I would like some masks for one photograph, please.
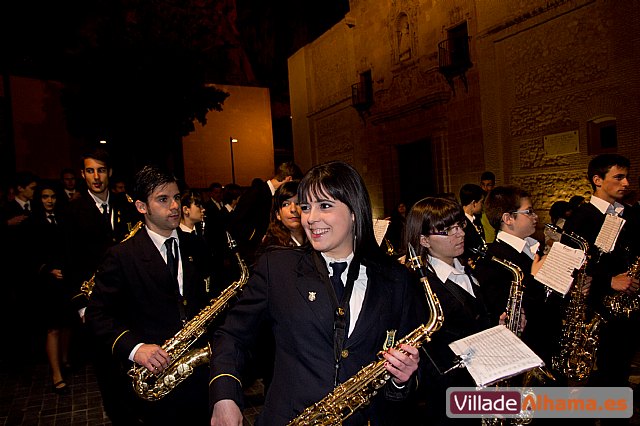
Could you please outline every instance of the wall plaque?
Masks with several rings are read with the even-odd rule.
[[[543,137],[545,156],[553,156],[573,154],[579,152],[579,134],[578,130],[559,133],[548,135]]]

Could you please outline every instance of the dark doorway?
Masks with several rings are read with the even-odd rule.
[[[436,191],[434,185],[432,161],[431,142],[429,138],[415,142],[397,146],[398,151],[400,183],[400,193],[408,208],[417,201],[429,195],[434,195]]]

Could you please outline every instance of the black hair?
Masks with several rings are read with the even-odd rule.
[[[91,151],[84,153],[81,157],[81,170],[84,170],[84,164],[85,160],[90,158],[98,161],[104,164],[107,169],[111,169],[111,161],[110,154],[105,149],[101,148],[96,148]]]
[[[370,197],[365,184],[359,173],[350,165],[342,161],[332,161],[312,167],[300,182],[298,189],[299,203],[308,203],[311,197],[322,198],[331,198],[345,203],[354,216],[354,235],[356,242],[354,248],[354,255],[362,259],[383,259],[384,254],[376,242],[373,230],[373,218]]]
[[[489,171],[484,171],[481,175],[480,177],[480,181],[489,180],[495,182],[495,175],[493,172]]]
[[[484,197],[485,193],[482,188],[478,185],[474,184],[466,184],[461,187],[459,195],[460,199],[460,203],[463,207],[468,205],[475,201],[476,202],[480,201]]]
[[[189,207],[193,204],[199,207],[203,207],[203,200],[200,192],[195,190],[187,189],[182,192],[181,197],[181,207]]]
[[[420,239],[421,235],[428,236],[431,232],[441,231],[457,223],[463,224],[465,220],[465,215],[461,205],[449,199],[436,197],[426,197],[415,203],[407,215],[405,231],[406,238],[405,245],[411,244],[416,251],[416,254],[426,261],[426,256],[428,253],[428,249],[420,244]]]
[[[551,223],[554,224],[561,218],[565,219],[569,216],[571,211],[573,208],[569,202],[560,200],[562,201],[557,201],[552,204],[549,210],[549,214],[551,219]]]
[[[491,225],[494,229],[499,230],[502,222],[502,217],[504,213],[508,213],[516,211],[520,208],[522,198],[530,198],[530,194],[521,188],[514,186],[499,186],[493,189],[487,196],[484,203],[484,211]]]
[[[135,182],[133,188],[132,195],[134,200],[139,200],[146,203],[148,202],[148,198],[156,188],[172,183],[178,183],[178,182],[175,176],[169,172],[148,164],[138,171],[135,176]]]
[[[39,179],[38,176],[31,172],[27,171],[21,171],[15,173],[13,177],[12,184],[12,188],[17,191],[18,187],[26,188],[30,184],[34,182],[38,183]]]
[[[626,169],[630,169],[630,162],[628,158],[618,154],[601,154],[590,160],[588,167],[588,179],[594,192],[596,187],[593,181],[594,176],[600,176],[603,180],[605,176],[613,166]]]
[[[282,221],[277,218],[283,203],[290,198],[297,196],[299,181],[295,180],[283,183],[276,191],[273,198],[269,225],[264,239],[273,245],[287,246],[291,246],[291,231],[284,225]],[[304,241],[300,241],[300,243],[304,243]]]

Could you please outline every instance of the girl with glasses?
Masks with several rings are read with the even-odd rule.
[[[427,353],[423,376],[423,385],[420,400],[425,404],[417,404],[423,411],[417,415],[421,425],[479,424],[479,419],[451,419],[446,416],[446,388],[453,386],[476,386],[466,369],[455,369],[445,375],[441,374],[455,365],[456,359],[448,344],[454,341],[486,329],[490,323],[486,307],[476,279],[471,274],[460,259],[464,251],[465,229],[465,215],[461,205],[449,199],[429,197],[416,202],[407,215],[406,230],[406,242],[414,247],[418,256],[427,267],[427,276],[431,287],[438,297],[444,313],[444,324],[424,348]]]

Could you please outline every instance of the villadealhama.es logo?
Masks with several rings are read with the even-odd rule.
[[[448,388],[446,396],[447,408],[447,416],[453,418],[490,418],[494,417],[530,419],[534,418],[630,418],[633,413],[633,391],[629,387],[535,387],[529,388],[507,387],[489,387],[484,389],[468,388]]]

